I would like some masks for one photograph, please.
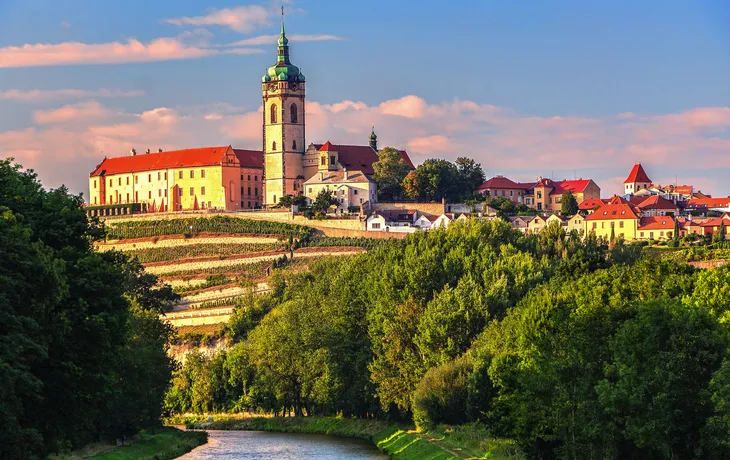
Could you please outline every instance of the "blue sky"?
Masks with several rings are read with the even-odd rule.
[[[542,176],[595,178],[607,197],[616,192],[635,160],[643,163],[654,181],[691,183],[714,195],[730,195],[730,7],[727,1],[569,1],[501,2],[381,1],[357,2],[298,0],[285,3],[292,58],[307,77],[308,141],[364,142],[371,123],[375,122],[382,143],[407,148],[417,163],[429,157],[471,156],[481,161],[488,174],[506,174],[520,181]],[[133,146],[175,148],[220,144],[254,148],[260,147],[260,78],[276,56],[273,44],[236,45],[241,40],[265,43],[265,36],[278,33],[280,3],[144,1],[107,2],[84,0],[64,1],[0,0],[0,153],[36,169],[48,187],[66,183],[75,191],[85,191],[88,173],[104,155],[121,156]]]

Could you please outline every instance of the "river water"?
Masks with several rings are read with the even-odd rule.
[[[252,431],[224,431],[210,430],[208,443],[179,458],[179,460],[204,460],[213,459],[217,460],[260,459],[346,459],[366,460],[387,458],[371,443],[364,440],[331,436],[311,434],[277,433]]]

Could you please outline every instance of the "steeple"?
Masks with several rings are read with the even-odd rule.
[[[261,80],[265,83],[275,81],[304,82],[305,78],[298,67],[291,64],[288,44],[288,40],[285,34],[284,19],[284,11],[282,6],[282,16],[280,34],[278,41],[277,54],[277,62],[268,68],[267,72]]]
[[[369,136],[369,144],[372,149],[376,151],[377,151],[377,136],[374,131],[374,125],[373,123],[371,132]]]

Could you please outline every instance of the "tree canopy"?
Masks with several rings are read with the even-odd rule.
[[[404,179],[410,171],[410,167],[397,149],[390,147],[386,147],[378,151],[378,161],[373,163],[373,178],[376,182],[379,200],[384,201],[395,200],[403,195],[402,183]]]

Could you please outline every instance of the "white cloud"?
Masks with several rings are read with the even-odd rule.
[[[279,37],[279,35],[261,35],[226,44],[216,45],[218,47],[235,47],[250,46],[269,45],[276,44]],[[335,41],[344,40],[344,38],[335,35],[327,34],[296,34],[288,35],[287,33],[287,38],[293,43],[320,41]]]
[[[273,12],[261,6],[255,5],[233,7],[218,10],[216,9],[211,10],[209,14],[203,16],[189,17],[182,17],[166,19],[162,22],[179,26],[184,26],[188,25],[197,26],[219,26],[226,27],[241,33],[249,33],[261,27],[269,25],[269,18]]]
[[[98,122],[108,117],[111,112],[96,101],[90,101],[72,105],[67,105],[57,109],[36,111],[33,114],[34,121],[38,124],[42,125],[72,123],[78,123],[95,121]]]
[[[32,90],[25,90],[13,89],[0,91],[0,100],[8,100],[28,102],[46,101],[64,99],[101,98],[116,98],[139,97],[145,95],[144,91],[138,90],[102,89],[93,90],[73,89],[65,89],[43,90],[36,89]]]
[[[56,44],[28,44],[21,46],[11,46],[0,48],[0,68],[50,66],[88,64],[114,64],[136,62],[147,62],[190,59],[222,54],[257,54],[263,51],[256,49],[237,48],[222,50],[196,44],[188,44],[188,37],[176,38],[169,37],[155,39],[147,43],[131,38],[124,42],[113,42],[94,44],[90,44],[75,42],[68,42]]]

